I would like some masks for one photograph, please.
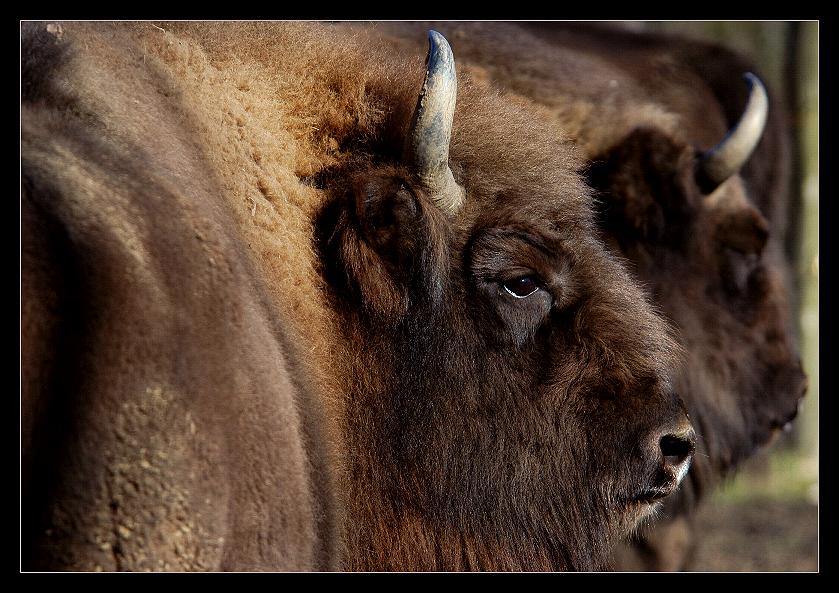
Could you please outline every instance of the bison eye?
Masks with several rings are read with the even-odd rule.
[[[540,286],[534,278],[530,276],[521,277],[509,280],[502,283],[503,289],[515,298],[525,298],[531,295],[540,289]]]

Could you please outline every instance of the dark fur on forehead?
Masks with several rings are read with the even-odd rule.
[[[588,220],[590,207],[589,190],[577,173],[583,164],[576,145],[562,139],[562,133],[547,116],[536,111],[524,111],[516,103],[498,98],[475,86],[466,72],[459,75],[456,108],[450,152],[450,162],[456,180],[468,190],[465,211],[480,209],[485,201],[491,199],[502,208],[507,202],[513,210],[521,203],[526,209],[522,215],[538,219],[546,216],[560,223],[564,220]],[[340,145],[347,157],[342,166],[349,169],[360,168],[370,162],[401,162],[404,138],[411,120],[413,101],[420,87],[422,68],[417,61],[404,64],[406,75],[398,80],[367,80],[365,86],[365,101],[372,110],[378,105],[389,105],[381,121],[370,121],[376,127],[369,129],[358,127]]]

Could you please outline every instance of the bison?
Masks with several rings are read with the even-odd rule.
[[[598,234],[591,192],[578,172],[582,162],[574,145],[555,136],[543,114],[489,92],[456,70],[450,46],[440,33],[428,33],[429,50],[394,52],[375,29],[299,23],[25,23],[22,29],[21,181],[22,235],[22,567],[27,570],[538,570],[591,570],[605,567],[610,548],[677,488],[691,461],[695,436],[670,378],[681,355],[670,328]]]
[[[699,435],[697,454],[684,487],[666,502],[656,530],[640,532],[635,541],[639,558],[621,554],[618,566],[653,569],[684,568],[690,549],[690,521],[697,504],[715,485],[794,418],[807,385],[801,368],[789,303],[790,267],[783,255],[784,205],[788,199],[788,139],[782,110],[754,74],[755,66],[735,53],[715,45],[662,35],[636,33],[603,26],[566,23],[458,23],[438,26],[451,37],[465,67],[485,84],[498,86],[525,104],[533,102],[545,109],[561,132],[570,136],[584,149],[587,180],[598,194],[597,222],[614,251],[629,259],[634,274],[652,293],[654,301],[676,326],[688,360],[675,382]],[[390,24],[384,27],[394,45],[411,45],[414,28],[426,25]]]

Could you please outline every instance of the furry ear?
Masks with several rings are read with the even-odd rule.
[[[406,183],[397,177],[362,176],[355,179],[352,184],[355,201],[355,211],[361,237],[378,255],[398,280],[410,271],[421,247],[420,242],[423,234],[422,208],[417,198]]]
[[[366,174],[356,178],[352,184],[355,200],[355,214],[361,239],[377,256],[392,283],[406,296],[405,303],[434,305],[439,302],[445,290],[448,274],[448,245],[451,226],[447,215],[420,190],[410,184],[405,177],[397,174],[377,175]]]
[[[447,274],[447,238],[449,226],[444,215],[396,171],[386,167],[383,171],[359,173],[346,178],[342,196],[325,209],[318,220],[318,234],[323,256],[324,272],[335,287],[343,287],[349,299],[358,301],[365,311],[379,318],[394,322],[413,305],[437,302],[444,291]]]
[[[766,219],[753,207],[749,207],[726,212],[716,231],[718,241],[728,247],[745,254],[761,254],[768,238],[769,230],[769,225]]]
[[[600,226],[623,242],[629,240],[657,243],[678,244],[684,236],[686,228],[699,204],[701,194],[694,181],[695,152],[683,143],[679,143],[660,131],[652,128],[637,128],[615,146],[593,159],[587,171],[588,182],[598,193]]]

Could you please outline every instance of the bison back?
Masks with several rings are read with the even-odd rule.
[[[57,82],[78,69],[77,59],[43,23],[22,29],[22,379],[22,569],[27,570],[290,570],[329,569],[337,566],[335,509],[315,394],[300,369],[299,356],[291,344],[219,196],[216,179],[185,124],[166,110],[146,114],[143,133],[109,129],[98,115]],[[131,93],[115,89],[110,107],[133,109]]]

